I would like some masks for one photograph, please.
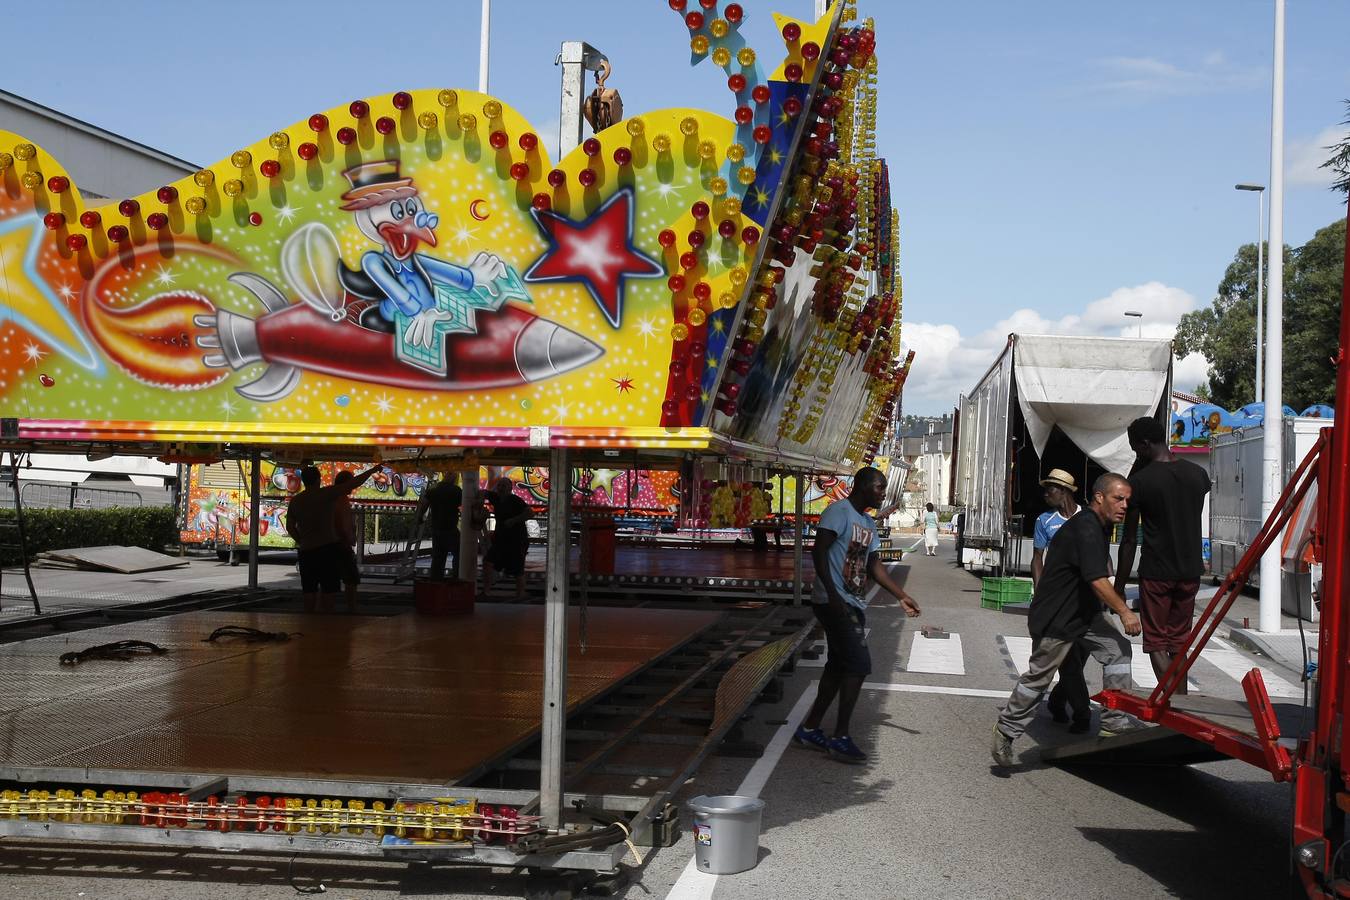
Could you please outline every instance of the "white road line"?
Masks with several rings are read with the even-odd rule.
[[[1149,658],[1138,645],[1133,645],[1133,652],[1131,658],[1131,667],[1132,679],[1136,688],[1151,690],[1157,686],[1158,680],[1154,672]],[[1190,691],[1199,692],[1200,688],[1198,683],[1188,675],[1187,682]]]
[[[807,686],[790,711],[785,722],[780,727],[766,746],[764,752],[744,778],[735,793],[741,796],[758,797],[778,763],[793,734],[814,701],[819,682],[813,681]],[[720,876],[698,871],[696,857],[692,856],[667,896],[667,900],[710,900]]]
[[[1009,689],[998,690],[916,684],[894,683],[864,682],[862,689],[895,692],[938,694],[960,696],[999,698],[1006,699],[1009,695]]]
[[[1029,660],[1033,647],[1033,642],[1031,637],[1001,635],[997,636],[1002,641],[1019,675],[1025,675],[1029,669]],[[1052,684],[1058,681],[1058,674],[1056,673],[1052,680]]]
[[[1302,699],[1303,689],[1265,667],[1259,666],[1219,638],[1211,638],[1207,648],[1201,652],[1201,658],[1206,660],[1240,683],[1252,668],[1259,669],[1265,684],[1268,695],[1272,697]]]
[[[915,632],[905,670],[911,673],[961,675],[966,674],[964,663],[961,636],[956,633],[950,633],[946,638],[928,638],[921,633]]]

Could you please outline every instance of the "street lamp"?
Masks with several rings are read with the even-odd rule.
[[[1263,302],[1264,198],[1265,186],[1248,183],[1235,184],[1235,190],[1258,192],[1258,237],[1257,241],[1258,257],[1256,314],[1256,368],[1255,399],[1259,401],[1263,395],[1263,347],[1264,343],[1263,324]]]
[[[1123,315],[1137,320],[1138,331],[1137,336],[1142,339],[1142,318],[1143,314],[1141,311],[1131,310],[1126,310]]]

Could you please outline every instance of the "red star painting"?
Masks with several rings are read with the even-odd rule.
[[[618,191],[584,221],[577,222],[551,211],[531,210],[536,223],[551,245],[530,267],[523,277],[526,282],[572,281],[583,283],[613,327],[620,328],[622,318],[623,279],[627,277],[657,277],[665,274],[662,266],[636,249],[632,242],[635,200],[633,190],[627,187]]]

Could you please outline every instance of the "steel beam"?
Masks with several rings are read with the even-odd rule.
[[[567,675],[571,476],[569,454],[567,448],[552,448],[549,453],[549,471],[553,488],[550,492],[548,513],[545,656],[541,733],[540,811],[543,826],[550,831],[557,831],[562,823],[567,704],[566,699]]]

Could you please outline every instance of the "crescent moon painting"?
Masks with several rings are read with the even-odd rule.
[[[484,210],[485,202],[482,198],[473,200],[469,206],[469,213],[476,221],[485,221],[490,215]]]

